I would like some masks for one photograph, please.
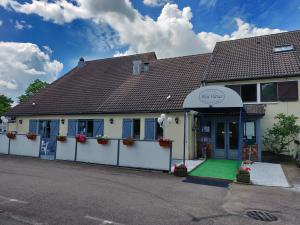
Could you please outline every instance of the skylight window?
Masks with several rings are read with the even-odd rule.
[[[278,52],[282,52],[294,50],[294,46],[292,45],[286,45],[282,46],[278,46],[274,47],[273,52],[277,53]]]

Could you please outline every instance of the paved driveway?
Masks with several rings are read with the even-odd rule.
[[[229,189],[182,182],[182,178],[178,178],[160,172],[136,171],[127,169],[85,164],[50,161],[28,158],[8,156],[0,156],[0,225],[8,224],[19,225],[30,224],[69,225],[102,225],[106,224],[133,225],[157,225],[220,224],[265,224],[249,218],[244,215],[245,210],[254,208],[264,209],[272,212],[280,219],[275,224],[297,224],[300,219],[300,193],[286,189],[235,185]]]

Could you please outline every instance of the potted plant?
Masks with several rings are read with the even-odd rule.
[[[87,139],[85,135],[81,134],[77,134],[75,137],[77,142],[81,143],[85,143]]]
[[[187,167],[183,164],[179,164],[181,165],[175,165],[174,170],[174,175],[180,177],[186,177],[188,175],[187,171]]]
[[[11,139],[15,139],[16,137],[16,132],[15,132],[10,131],[6,133],[7,138]]]
[[[159,145],[162,147],[170,147],[172,142],[170,139],[166,139],[163,138],[159,139]]]
[[[37,134],[32,132],[28,132],[26,135],[27,139],[32,140],[36,140]]]
[[[245,183],[249,184],[250,182],[250,173],[251,169],[247,167],[242,166],[240,167],[239,168],[237,172],[237,182],[244,183]]]
[[[67,137],[62,135],[58,135],[56,139],[58,140],[56,141],[62,142],[66,142],[67,138]]]
[[[130,137],[130,138],[123,139],[123,144],[127,146],[133,146],[134,144],[134,139]]]
[[[105,145],[109,144],[108,143],[108,137],[106,136],[105,136],[100,135],[96,136],[98,144]]]

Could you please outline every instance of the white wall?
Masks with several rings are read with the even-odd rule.
[[[169,170],[170,148],[161,148],[158,142],[139,141],[135,141],[134,146],[126,146],[121,141],[120,146],[120,152],[119,165],[121,166],[152,169],[165,170]]]
[[[67,137],[67,140],[64,142],[57,141],[56,159],[62,160],[73,161],[74,161],[75,157],[75,150],[76,142],[75,138]]]
[[[35,157],[39,157],[40,138],[40,136],[37,136],[36,140],[31,140],[27,139],[26,135],[16,135],[16,137],[15,139],[11,139],[10,148],[10,154],[14,155],[18,155]]]
[[[118,140],[109,140],[108,144],[104,145],[98,144],[96,139],[88,139],[86,143],[78,143],[77,146],[77,161],[92,163],[106,164],[109,165],[117,165],[118,147]]]
[[[9,140],[5,134],[0,134],[0,154],[8,154],[9,142]]]

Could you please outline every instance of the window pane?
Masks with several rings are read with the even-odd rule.
[[[229,125],[229,143],[230,149],[238,149],[238,142],[239,126],[237,122],[230,122]]]
[[[224,149],[225,147],[225,142],[224,138],[225,132],[225,124],[223,122],[219,122],[218,124],[217,122],[216,131],[216,148],[219,149]]]
[[[279,82],[278,85],[278,97],[280,101],[297,101],[298,99],[298,81],[290,81],[286,82]]]
[[[235,91],[240,95],[241,91],[241,86],[239,85],[227,85],[229,86],[225,86]]]
[[[248,85],[242,85],[241,88],[241,95],[243,102],[256,102],[257,100],[257,85],[255,84],[250,84]]]
[[[83,134],[86,135],[87,129],[87,121],[85,121],[79,120],[78,125],[78,132],[79,134]]]
[[[279,100],[277,98],[277,83],[264,83],[266,84],[261,84],[261,101],[267,102],[270,101],[275,101]]]
[[[87,123],[87,135],[86,133],[87,137],[93,137],[93,131],[94,125],[93,120],[88,120]]]
[[[255,123],[254,121],[248,121],[244,123],[244,135],[247,139],[247,142],[252,141],[250,142],[254,143],[256,142],[256,138]]]
[[[133,122],[133,129],[134,127],[133,134],[133,138],[136,139],[140,139],[140,119],[134,119]]]
[[[161,127],[160,126],[157,121],[157,119],[155,120],[156,128],[156,139],[164,138],[163,137],[163,128]]]

